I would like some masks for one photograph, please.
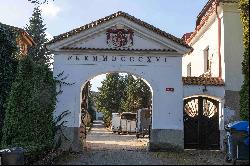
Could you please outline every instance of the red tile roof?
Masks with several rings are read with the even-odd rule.
[[[156,33],[173,41],[187,48],[192,49],[192,47],[191,47],[183,41],[183,40],[163,31],[158,28],[154,27],[154,26],[132,16],[124,12],[120,11],[117,12],[113,14],[90,23],[80,27],[54,37],[55,38],[46,44],[51,44],[69,37],[77,34],[84,31],[95,27],[101,24],[105,23],[118,17],[123,17],[140,25]]]
[[[203,85],[218,86],[224,86],[224,82],[222,78],[214,77],[207,77],[209,78],[205,77],[182,77],[183,84],[186,85]]]
[[[216,1],[219,3],[219,2],[224,3],[238,3],[239,0],[212,0],[208,0],[208,1],[205,5],[201,11],[198,15],[197,17],[197,21],[196,26],[198,26],[200,22],[202,17],[206,14],[207,10],[209,10],[209,7],[211,7],[213,3],[216,3]]]

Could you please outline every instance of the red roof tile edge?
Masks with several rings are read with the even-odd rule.
[[[186,85],[204,85],[219,86],[224,86],[225,84],[222,78],[216,77],[182,77],[183,84]]]

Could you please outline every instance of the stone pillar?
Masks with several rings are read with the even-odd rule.
[[[175,151],[184,150],[184,134],[183,130],[165,129],[152,129],[150,133],[149,147],[149,151],[169,151],[167,150]]]
[[[55,139],[56,143],[58,143],[59,147],[59,149],[64,150],[62,151],[66,151],[81,152],[83,150],[83,146],[80,139],[80,128],[78,127],[68,127],[62,126],[61,129],[60,129],[57,131]]]
[[[239,91],[235,91],[227,90],[225,92],[225,110],[224,108],[225,112],[225,124],[229,123],[233,121],[241,119],[240,118],[240,113],[239,115],[240,107],[240,95]]]

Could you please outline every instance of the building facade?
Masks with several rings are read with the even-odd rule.
[[[197,17],[195,30],[192,32],[184,34],[182,38],[188,44],[193,47],[193,51],[184,55],[183,60],[183,66],[182,70],[183,76],[208,77],[216,77],[221,78],[225,81],[224,111],[224,119],[225,123],[238,119],[239,119],[239,100],[240,98],[239,93],[243,80],[241,64],[243,57],[243,36],[242,25],[240,19],[240,12],[238,8],[238,0],[209,0]]]
[[[19,51],[17,56],[19,56],[16,58],[20,59],[24,57],[28,52],[28,48],[33,45],[35,45],[35,43],[31,36],[23,29],[18,27],[8,25],[0,23],[1,25],[2,26],[8,29],[12,32],[17,34],[16,39],[17,46]]]
[[[97,75],[115,72],[128,73],[135,75],[143,79],[150,87],[152,94],[152,123],[149,144],[149,150],[168,150],[189,148],[204,149],[222,149],[223,144],[224,118],[224,80],[218,77],[182,77],[182,56],[194,50],[182,40],[124,12],[118,12],[90,23],[57,36],[47,44],[47,48],[54,53],[54,69],[53,71],[55,76],[63,71],[67,76],[67,82],[74,83],[72,86],[62,86],[63,92],[58,98],[57,106],[54,115],[58,116],[65,110],[70,110],[71,113],[63,119],[68,122],[65,124],[64,133],[70,140],[65,140],[62,144],[63,149],[72,149],[77,151],[83,147],[79,140],[80,136],[81,116],[80,105],[82,97],[81,92],[86,83],[91,79]],[[197,126],[199,123],[204,125]]]

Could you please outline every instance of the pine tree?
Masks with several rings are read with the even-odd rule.
[[[17,52],[16,40],[17,34],[13,32],[10,28],[5,25],[1,23],[0,24],[0,143],[2,139],[2,130],[3,122],[5,114],[5,107],[6,100],[10,92],[12,83],[14,80],[16,72],[17,65],[18,63],[15,57],[15,56]]]
[[[50,65],[51,56],[49,51],[46,49],[45,44],[45,43],[49,41],[46,38],[45,30],[46,32],[45,24],[43,24],[43,20],[41,14],[41,10],[38,8],[40,7],[35,7],[31,18],[30,17],[29,24],[25,29],[32,37],[36,45],[32,46],[29,50],[29,54],[36,63],[44,64],[48,64]]]

